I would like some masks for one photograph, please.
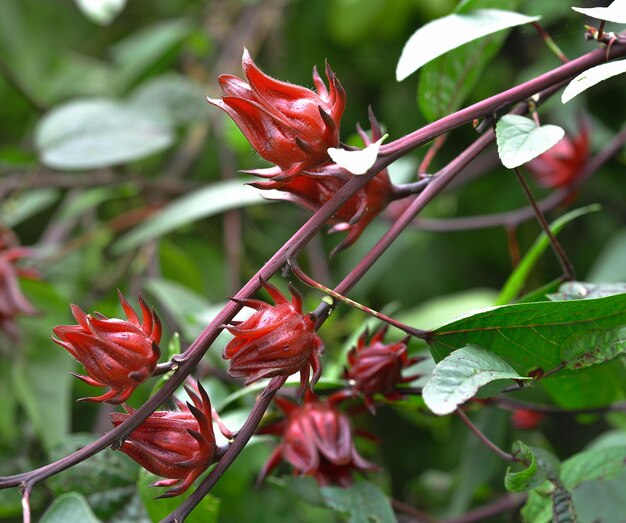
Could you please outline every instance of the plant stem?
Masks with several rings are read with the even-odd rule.
[[[486,148],[495,138],[495,134],[491,129],[476,140],[462,153],[458,156],[436,175],[432,177],[430,182],[420,194],[416,196],[411,204],[393,224],[370,251],[344,279],[334,290],[337,294],[346,295],[379,258],[422,209],[451,182],[453,178]],[[314,312],[318,319],[318,324],[321,325],[328,315],[332,307],[326,303],[321,303]],[[429,341],[430,333],[422,331],[420,338]]]
[[[251,412],[243,426],[238,432],[235,438],[219,461],[193,493],[173,512],[161,521],[161,523],[176,523],[184,521],[187,516],[213,487],[243,449],[256,430],[265,412],[269,406],[275,395],[285,382],[287,377],[281,376],[272,379],[258,398]]]
[[[519,460],[513,455],[501,449],[496,445],[475,425],[474,425],[461,408],[457,408],[456,413],[459,417],[470,430],[470,431],[476,435],[483,444],[499,457],[504,460],[510,462],[518,462]]]
[[[522,505],[527,498],[527,494],[523,493],[508,493],[500,498],[490,503],[466,513],[466,514],[453,518],[443,520],[439,523],[480,523],[496,515],[516,509]]]
[[[536,217],[549,240],[563,271],[563,274],[566,280],[573,280],[575,277],[574,269],[565,252],[555,236],[550,229],[549,225],[546,220],[544,214],[538,206],[526,181],[519,168],[515,168],[513,169],[530,203]]]
[[[397,321],[381,313],[363,305],[326,287],[309,277],[299,266],[296,260],[291,259],[287,261],[291,270],[297,278],[310,287],[317,289],[335,299],[364,312],[394,327],[420,339],[426,339],[427,331],[417,329]],[[327,304],[334,308],[334,304]]]
[[[548,48],[556,55],[558,59],[565,63],[569,62],[569,59],[567,57],[557,45],[544,28],[537,22],[532,22],[532,24],[535,28],[544,41]]]
[[[436,137],[462,125],[471,122],[476,118],[480,118],[503,109],[528,98],[545,89],[573,78],[591,67],[604,63],[608,56],[603,49],[597,49],[522,84],[460,110],[388,144],[381,147],[380,152],[380,157],[388,157],[394,160]],[[626,34],[619,35],[608,53],[609,59],[616,58],[626,55]]]
[[[412,517],[415,523],[440,523],[439,521],[428,514],[406,503],[396,499],[392,498],[390,501],[392,506],[396,512],[400,512],[407,515]]]
[[[418,168],[418,175],[421,175],[427,172],[430,166],[436,155],[447,140],[448,134],[446,134],[438,137],[434,140],[428,149],[423,159]]]

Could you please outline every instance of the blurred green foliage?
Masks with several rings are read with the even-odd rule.
[[[52,326],[70,322],[69,303],[110,316],[121,316],[115,288],[134,298],[142,291],[166,324],[165,341],[178,331],[186,348],[230,296],[303,224],[309,213],[286,203],[259,204],[245,189],[234,189],[239,170],[266,167],[231,121],[202,98],[218,95],[217,74],[239,74],[242,48],[248,46],[259,66],[273,76],[310,87],[312,67],[328,60],[347,92],[347,107],[341,127],[346,142],[359,122],[366,124],[369,104],[393,140],[429,122],[417,104],[419,74],[397,83],[394,71],[404,43],[418,27],[455,9],[455,0],[172,0],[130,1],[107,26],[88,19],[72,0],[1,0],[0,15],[0,220],[39,252],[33,263],[43,274],[42,281],[23,281],[24,292],[42,314],[20,319],[21,343],[0,339],[0,475],[14,474],[46,463],[108,430],[108,407],[73,403],[94,390],[72,378],[73,360],[48,339]],[[374,309],[391,308],[401,320],[426,329],[444,324],[458,314],[493,303],[512,270],[505,229],[438,233],[407,229],[350,295]],[[367,478],[388,494],[440,517],[453,517],[502,494],[504,467],[452,418],[435,418],[425,411],[421,398],[411,398],[389,408],[380,408],[377,417],[356,416],[355,423],[372,431],[385,443],[365,448],[383,470]],[[107,452],[37,488],[32,499],[33,514],[49,522],[66,521],[63,510],[82,510],[92,520],[131,523],[165,515],[150,505],[146,481],[124,456]],[[575,206],[600,203],[603,211],[582,217],[559,235],[582,280],[626,280],[625,150],[582,187]],[[299,498],[287,482],[275,481],[253,490],[255,476],[275,443],[260,438],[247,448],[206,501],[207,521],[327,521],[346,517],[359,492],[333,498],[343,516]],[[559,65],[532,27],[515,28],[498,54],[488,62],[469,93],[466,105],[501,91]],[[450,189],[426,208],[425,217],[440,218],[500,212],[524,206],[526,201],[512,174],[487,158],[488,175]],[[592,121],[594,150],[600,149],[624,124],[624,75],[594,89],[565,106],[553,99],[540,111],[542,122],[559,124],[575,135],[582,113]],[[326,255],[339,239],[323,234],[305,252],[302,263],[336,283],[356,265],[390,224],[389,215],[375,219],[355,245],[329,262]],[[565,54],[574,57],[594,48],[583,37],[583,19],[562,2],[517,1],[520,13],[544,16],[544,24]],[[595,418],[584,426],[557,419],[547,422],[546,432],[526,435],[533,445],[551,447],[561,460],[579,450],[616,421]],[[324,365],[338,376],[346,352],[366,318],[360,312],[340,307],[320,331],[327,347]],[[237,384],[224,380],[223,335],[197,370],[225,396],[238,390]],[[507,448],[518,435],[509,425],[508,413],[479,411],[474,421],[497,443]],[[469,126],[453,132],[429,170],[436,171],[478,136]],[[524,284],[527,291],[558,277],[558,262],[548,253],[539,259]],[[21,506],[14,491],[0,491],[0,520],[21,521]],[[531,247],[540,229],[531,221],[515,230],[521,253]],[[421,148],[391,175],[414,174],[426,148]],[[228,411],[248,412],[255,394],[246,394],[228,403]],[[89,99],[97,108],[74,121],[61,111],[79,108]],[[602,489],[598,480],[575,492],[577,499],[588,499]],[[173,205],[176,218],[150,217],[181,197],[191,198]],[[137,406],[149,396],[151,384],[140,387],[129,403]],[[316,307],[321,296],[305,292],[305,309]],[[549,402],[545,393],[534,389],[526,398]],[[108,122],[113,106],[125,117]],[[127,136],[139,127],[136,144]],[[424,348],[412,341],[411,353]]]

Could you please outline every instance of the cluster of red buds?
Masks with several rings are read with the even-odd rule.
[[[337,147],[339,143],[339,125],[345,106],[345,92],[330,67],[326,66],[329,89],[314,69],[313,79],[317,92],[268,77],[255,64],[246,50],[242,62],[247,82],[233,75],[221,75],[219,79],[224,95],[221,100],[208,98],[209,102],[219,107],[229,114],[255,149],[265,159],[277,165],[273,168],[246,171],[267,180],[250,184],[260,189],[281,191],[275,198],[291,201],[313,211],[317,210],[337,192],[353,175],[331,161],[327,153],[328,147]],[[385,209],[389,202],[399,197],[390,180],[387,171],[382,170],[342,206],[329,222],[332,232],[349,231],[348,237],[333,251],[341,250],[353,244],[373,219]],[[359,127],[358,132],[366,146],[382,137],[380,126],[370,110],[371,138]]]
[[[344,373],[344,377],[349,380],[353,387],[353,391],[362,396],[365,404],[371,412],[375,413],[374,394],[380,394],[391,400],[398,400],[403,395],[396,388],[397,384],[408,383],[416,379],[418,375],[402,377],[402,370],[418,362],[420,358],[409,358],[407,351],[408,338],[392,344],[384,344],[383,340],[387,331],[387,326],[384,326],[375,333],[368,342],[369,333],[367,329],[359,338],[356,346],[348,354],[348,367]]]
[[[577,137],[566,136],[553,147],[538,157],[525,164],[541,186],[549,188],[559,188],[568,187],[577,182],[589,157],[589,124],[584,121]]]
[[[172,487],[160,496],[160,498],[176,496],[187,490],[193,483],[214,461],[218,449],[216,443],[212,420],[214,416],[209,398],[199,381],[195,386],[195,391],[185,386],[192,403],[176,400],[179,411],[157,411],[152,414],[128,436],[119,449],[147,470],[166,479],[155,482],[152,487]],[[131,407],[125,406],[126,413],[113,413],[111,417],[114,426],[118,426],[135,412]],[[227,438],[233,436],[228,431],[222,430]]]
[[[328,399],[320,401],[310,391],[306,396],[304,404],[298,405],[279,397],[275,401],[286,417],[279,421],[262,428],[258,433],[282,436],[282,441],[275,449],[259,474],[259,482],[283,460],[292,466],[294,474],[301,476],[313,476],[321,486],[338,484],[345,487],[353,484],[353,473],[377,470],[377,466],[364,459],[357,451],[354,442],[354,435],[348,416],[342,412]]]
[[[320,357],[324,349],[324,344],[315,331],[315,318],[310,314],[304,314],[302,308],[302,298],[296,290],[290,287],[292,298],[290,302],[275,286],[261,279],[261,284],[274,300],[275,305],[252,299],[241,300],[230,298],[235,302],[254,309],[255,313],[244,322],[225,326],[234,337],[225,348],[223,354],[224,359],[230,360],[229,373],[232,377],[246,378],[246,385],[262,378],[291,375],[300,371],[301,381],[300,395],[302,395],[309,381],[310,367],[313,371],[311,387],[317,382],[321,373]]]
[[[32,256],[32,250],[25,247],[20,247],[16,236],[9,230],[0,225],[0,331],[13,341],[18,341],[19,333],[16,318],[21,315],[33,315],[38,312],[21,291],[18,277],[38,278],[38,273],[32,269],[16,266],[16,262],[21,259]]]
[[[523,408],[515,409],[511,416],[511,423],[513,427],[519,430],[531,430],[536,429],[539,425],[546,417],[545,413],[534,410]]]
[[[99,313],[86,314],[77,306],[72,304],[71,308],[78,325],[63,325],[52,328],[54,333],[53,341],[68,351],[86,370],[88,376],[74,375],[89,385],[110,388],[104,395],[82,399],[86,401],[98,402],[105,401],[115,404],[120,404],[126,401],[138,385],[144,382],[153,374],[161,353],[159,346],[162,330],[159,318],[140,297],[139,301],[142,313],[141,322],[133,309],[119,292],[119,298],[128,320],[109,318]]]
[[[326,74],[329,84],[328,89],[315,68],[313,72],[313,79],[317,93],[304,87],[277,80],[263,73],[254,63],[247,50],[244,50],[242,65],[247,82],[233,75],[220,75],[219,82],[224,94],[221,100],[208,98],[209,102],[224,110],[235,122],[255,149],[262,157],[280,168],[280,177],[284,180],[289,179],[304,169],[318,165],[330,159],[326,150],[339,145],[339,128],[346,101],[345,91],[327,63]]]

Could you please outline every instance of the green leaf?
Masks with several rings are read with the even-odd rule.
[[[550,242],[545,232],[542,232],[512,273],[507,280],[496,302],[496,305],[503,305],[512,301],[520,292],[526,283],[527,279],[535,265],[543,253],[550,244]],[[594,204],[582,208],[571,211],[557,219],[550,225],[550,229],[553,234],[558,234],[566,224],[581,216],[601,210],[601,205]]]
[[[84,15],[91,21],[101,25],[109,25],[122,11],[126,4],[127,0],[75,0],[75,2]]]
[[[562,103],[565,104],[578,95],[599,83],[615,76],[626,73],[626,59],[617,61],[606,63],[590,68],[577,76],[567,85],[562,94],[561,99]]]
[[[380,523],[396,523],[396,518],[387,497],[375,486],[368,482],[360,481],[347,488],[337,487],[321,487],[320,491],[326,505],[336,511],[348,516],[349,523],[369,523],[373,521]]]
[[[179,507],[182,502],[190,496],[194,489],[191,488],[181,495],[171,498],[153,499],[158,495],[167,490],[161,487],[153,488],[150,485],[161,478],[141,469],[138,482],[138,488],[141,498],[150,517],[151,521],[161,521],[172,512]],[[217,523],[219,518],[220,500],[208,493],[202,500],[186,518],[185,523]]]
[[[150,67],[163,58],[166,53],[178,45],[189,36],[193,28],[187,19],[174,19],[158,23],[141,30],[116,43],[111,49],[114,60],[120,69],[117,80],[121,91],[125,89],[147,71]]]
[[[426,24],[416,31],[406,43],[402,51],[396,70],[396,79],[401,81],[430,61],[464,44],[499,31],[538,20],[540,17],[530,17],[513,12],[495,9],[482,9],[466,14],[452,14]]]
[[[609,6],[605,7],[584,8],[576,7],[572,7],[573,10],[586,16],[597,19],[622,24],[626,24],[626,0],[614,0]]]
[[[57,201],[61,192],[55,189],[41,188],[43,189],[33,189],[23,192],[16,196],[11,197],[0,203],[0,222],[11,228],[19,224],[39,212],[47,208]]]
[[[602,283],[598,284],[574,281],[564,283],[559,287],[558,292],[546,295],[550,300],[555,301],[575,300],[584,299],[592,299],[615,295],[617,294],[626,293],[626,283]]]
[[[75,362],[66,351],[52,343],[50,336],[52,326],[67,323],[69,312],[68,301],[55,290],[48,282],[25,280],[20,283],[25,293],[37,310],[46,311],[45,321],[36,317],[20,318],[19,325],[24,337],[23,348],[13,366],[13,387],[17,400],[25,411],[45,449],[49,451],[65,438],[70,431],[71,393],[73,378],[69,372],[75,368]]]
[[[466,314],[470,311],[493,306],[496,295],[496,291],[489,289],[471,289],[456,293],[437,297],[429,300],[417,307],[402,311],[393,316],[394,318],[403,323],[419,327],[423,329],[432,329],[454,320],[458,316]]]
[[[611,446],[592,449],[581,452],[569,458],[563,462],[561,476],[564,485],[569,489],[573,489],[585,481],[601,479],[606,480],[612,479],[623,473],[626,468],[626,446]]]
[[[466,347],[456,350],[437,364],[430,380],[423,390],[423,399],[431,411],[438,415],[445,415],[454,412],[458,406],[476,395],[479,388],[495,380],[528,379],[520,377],[514,369],[499,357],[481,347],[474,345],[467,345]]]
[[[623,488],[626,483],[626,472],[610,480],[593,480],[584,482],[572,491],[572,498],[581,522],[591,522],[598,521],[603,522],[624,521],[624,508],[626,505],[626,489]]]
[[[46,481],[46,485],[57,497],[69,492],[73,492],[83,495],[94,512],[98,517],[107,520],[131,500],[136,490],[136,484],[139,468],[135,463],[120,452],[106,450],[95,455],[89,459],[78,464],[57,475],[53,476]],[[96,440],[98,436],[88,433],[77,433],[69,435],[56,447],[51,451],[49,457],[51,461],[56,461],[86,446]]]
[[[624,261],[626,258],[626,229],[622,229],[609,240],[596,258],[588,275],[586,280],[592,282],[607,282],[626,281],[626,265]]]
[[[566,363],[568,368],[575,369],[583,368],[603,363],[623,354],[626,352],[626,327],[624,327],[608,331],[592,331],[574,339],[563,347],[562,352],[562,358]]]
[[[113,245],[113,252],[121,254],[170,232],[182,226],[229,210],[267,202],[260,194],[259,190],[244,185],[248,180],[237,179],[213,183],[205,188],[186,195],[172,202],[147,220],[124,235]]]
[[[501,161],[506,168],[511,169],[518,167],[537,157],[550,149],[564,137],[564,131],[561,127],[554,125],[545,125],[538,127],[532,119],[517,115],[505,115],[498,122],[496,126],[496,136],[499,156]]]
[[[598,299],[557,302],[539,302],[516,304],[498,307],[472,314],[445,325],[434,331],[430,349],[436,361],[441,360],[457,348],[472,344],[486,347],[508,363],[522,376],[539,368],[548,371],[561,365],[561,348],[574,337],[584,335],[592,330],[602,330],[609,331],[626,325],[626,294],[621,294]],[[541,383],[559,404],[571,408],[580,408],[605,404],[623,398],[625,373],[623,367],[617,360],[602,366],[577,371],[563,370]]]
[[[150,118],[135,108],[112,99],[96,98],[72,101],[57,107],[45,115],[38,123],[35,132],[35,141],[42,163],[52,168],[74,170],[92,169],[112,166],[140,159],[165,149],[173,143],[174,135],[170,127]]]
[[[510,31],[503,30],[486,36],[457,48],[431,61],[421,69],[418,86],[418,100],[420,109],[427,119],[433,121],[443,117],[459,108],[478,81],[484,68],[498,52]],[[479,9],[496,8],[508,10],[516,9],[520,2],[519,0],[468,0],[459,4],[454,12],[460,14],[466,13]]]
[[[530,447],[520,441],[515,441],[513,445],[513,454],[524,464],[525,468],[521,471],[513,472],[510,466],[507,470],[504,482],[507,489],[512,492],[522,492],[530,490],[542,484],[547,480],[554,480],[558,479],[560,464],[557,458],[546,450],[534,447]]]
[[[180,125],[200,121],[207,118],[208,111],[203,86],[180,74],[168,73],[151,79],[141,84],[133,93],[129,99],[129,103],[145,114],[147,114],[156,119],[162,119],[173,125]]]
[[[98,523],[101,521],[96,517],[83,496],[75,492],[71,492],[58,497],[51,505],[41,518],[40,523]]]
[[[531,492],[528,500],[522,511],[524,521],[531,523],[546,523],[550,520],[552,504],[562,504],[562,509],[566,512],[572,509],[571,491],[575,500],[577,487],[591,485],[596,489],[601,500],[608,502],[615,501],[609,497],[609,492],[603,487],[608,486],[610,482],[622,477],[626,470],[626,446],[619,445],[588,449],[574,455],[563,462],[560,475],[562,485],[553,492],[550,498],[542,491],[541,487]],[[619,483],[619,491],[623,497],[623,483]],[[593,519],[581,519],[581,521],[596,521]],[[595,518],[598,514],[593,514]]]

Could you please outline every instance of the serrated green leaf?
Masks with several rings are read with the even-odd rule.
[[[626,24],[626,0],[614,0],[609,6],[603,7],[584,8],[576,7],[572,7],[573,10],[586,16],[597,19],[622,24]]]
[[[431,411],[438,415],[444,415],[452,413],[457,407],[476,395],[479,388],[495,380],[530,379],[521,377],[510,365],[494,354],[477,345],[469,345],[453,352],[437,364],[430,380],[423,390],[423,399]]]
[[[550,241],[543,231],[525,255],[507,280],[496,302],[496,305],[503,305],[512,301],[520,292],[533,268],[540,257],[550,244]],[[571,211],[557,219],[550,225],[550,229],[553,234],[558,234],[567,223],[579,217],[602,209],[599,205],[595,204]]]
[[[513,12],[496,9],[483,9],[464,14],[452,14],[426,24],[416,31],[406,43],[402,51],[396,70],[396,79],[401,81],[430,61],[462,45],[502,30],[532,22],[537,21],[540,17],[530,17]]]
[[[396,523],[395,515],[387,498],[377,487],[370,483],[365,481],[360,481],[347,488],[337,487],[321,487],[320,491],[326,505],[336,511],[348,516],[349,523],[370,523],[374,521],[378,523]]]
[[[82,495],[74,492],[70,492],[61,496],[55,500],[41,518],[40,523],[100,523],[101,520],[97,518]]]
[[[146,242],[157,238],[182,226],[229,210],[268,202],[257,189],[244,185],[249,180],[243,179],[238,179],[213,183],[205,188],[186,195],[172,202],[147,220],[124,235],[113,245],[113,251],[118,254],[126,252]]]
[[[496,137],[499,157],[502,163],[507,169],[517,168],[547,151],[562,139],[565,133],[561,127],[554,125],[537,126],[533,120],[519,115],[505,115],[498,122],[496,126]]]
[[[583,368],[603,363],[625,353],[626,351],[626,326],[608,331],[592,331],[574,339],[562,348],[562,359],[566,363],[568,368],[577,369]]]
[[[599,83],[615,76],[626,73],[626,59],[617,61],[606,63],[590,68],[577,76],[567,85],[562,94],[561,99],[562,103],[565,104],[578,95]]]
[[[113,166],[140,159],[165,149],[173,143],[174,135],[172,130],[169,126],[148,117],[135,108],[112,99],[99,98],[72,101],[56,107],[48,113],[38,122],[35,132],[35,141],[42,163],[55,169],[76,170],[93,169]]]
[[[497,53],[510,31],[504,30],[486,36],[457,48],[433,60],[424,66],[420,72],[418,87],[418,101],[420,109],[427,119],[433,121],[447,115],[459,108],[480,78],[480,74],[484,68]],[[519,0],[470,0],[459,4],[455,10],[458,15],[480,9],[496,8],[507,10],[516,9],[519,4]]]
[[[626,294],[597,299],[556,302],[540,302],[516,304],[499,307],[469,315],[434,330],[430,348],[436,361],[441,360],[457,348],[472,344],[485,347],[511,365],[516,372],[523,376],[538,368],[548,371],[561,365],[561,348],[576,336],[584,335],[593,330],[612,330],[626,325]],[[588,406],[596,406],[621,399],[624,394],[624,367],[616,360],[604,365],[599,373],[594,366],[580,371],[563,370],[541,383],[558,403],[569,408],[584,408]]]

